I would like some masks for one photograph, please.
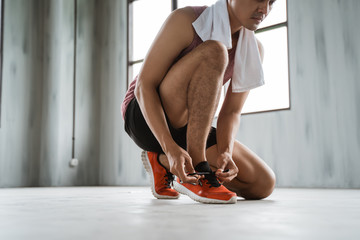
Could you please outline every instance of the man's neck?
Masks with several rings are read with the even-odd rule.
[[[229,18],[230,26],[231,30],[231,34],[233,35],[237,33],[241,28],[242,26],[236,19],[227,1],[227,6]]]

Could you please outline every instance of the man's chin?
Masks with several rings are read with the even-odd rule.
[[[257,30],[259,26],[257,25],[252,25],[248,26],[245,26],[245,28],[251,31],[256,31]]]

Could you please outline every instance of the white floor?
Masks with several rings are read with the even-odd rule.
[[[0,189],[0,240],[26,239],[35,240],[70,239],[103,240],[112,239],[122,240],[129,239],[197,239],[252,239],[256,240],[263,239],[345,239],[360,239],[360,190],[289,189],[276,189],[272,196],[267,199],[259,201],[244,201],[240,199],[237,204],[229,205],[209,205],[197,203],[184,196],[177,200],[158,200],[153,198],[148,187],[69,187],[65,188],[22,188]]]

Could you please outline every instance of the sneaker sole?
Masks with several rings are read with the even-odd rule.
[[[141,157],[143,165],[148,174],[150,175],[151,189],[153,196],[158,199],[177,199],[179,198],[179,194],[178,196],[173,196],[161,195],[156,193],[155,188],[153,177],[153,174],[150,162],[147,155],[146,151],[142,151]]]
[[[227,200],[224,200],[212,199],[199,196],[194,193],[179,183],[175,181],[174,182],[174,189],[180,193],[186,195],[192,199],[193,200],[201,203],[216,204],[235,204],[237,201],[237,197],[235,196],[226,201]]]

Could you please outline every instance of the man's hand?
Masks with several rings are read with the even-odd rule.
[[[234,162],[230,153],[222,153],[217,157],[217,161],[218,169],[215,174],[222,183],[225,182],[229,182],[234,178],[235,178],[238,172],[238,169]],[[226,172],[223,171],[227,170],[226,171]]]
[[[199,176],[196,175],[192,176],[188,176],[188,174],[193,173],[195,173],[195,171],[192,164],[192,160],[189,154],[185,150],[178,146],[177,146],[172,149],[166,153],[170,167],[170,172],[179,177],[182,182],[196,184],[198,183]]]

